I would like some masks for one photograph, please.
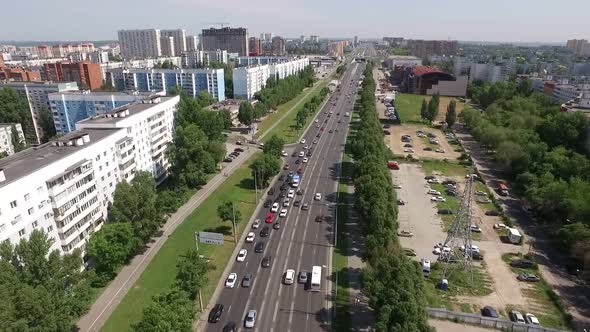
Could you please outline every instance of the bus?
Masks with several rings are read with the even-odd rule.
[[[310,291],[314,292],[318,292],[320,291],[321,283],[321,266],[313,266],[312,270],[311,281]]]
[[[291,185],[293,186],[291,187],[297,188],[299,186],[300,180],[300,176],[298,175],[294,175],[292,181]]]

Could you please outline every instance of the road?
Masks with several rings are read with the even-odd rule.
[[[330,328],[332,313],[331,293],[332,289],[331,279],[332,253],[334,242],[334,231],[339,168],[343,152],[350,117],[345,117],[345,112],[352,112],[358,79],[364,68],[363,64],[354,63],[350,65],[341,80],[341,92],[337,92],[317,115],[319,129],[314,123],[305,135],[306,144],[313,149],[312,155],[307,163],[296,164],[297,157],[292,157],[291,152],[302,152],[305,144],[297,144],[294,149],[289,150],[289,157],[284,158],[285,163],[290,165],[290,170],[304,169],[300,187],[304,189],[304,195],[297,195],[293,198],[286,218],[280,218],[281,228],[277,230],[272,229],[268,238],[260,238],[259,231],[266,225],[265,220],[269,211],[267,208],[261,209],[257,217],[263,221],[259,229],[253,230],[256,234],[255,242],[266,241],[264,253],[254,253],[254,243],[243,243],[242,247],[249,250],[245,262],[232,262],[231,272],[237,273],[238,279],[235,288],[226,288],[222,289],[216,302],[225,306],[220,322],[213,324],[208,323],[200,329],[208,331],[220,331],[225,324],[233,322],[242,330],[245,316],[249,310],[254,309],[258,313],[254,331],[324,331]],[[305,290],[303,284],[283,285],[283,275],[287,269],[294,269],[297,275],[302,270],[311,272],[313,266],[322,266],[321,292],[312,292]],[[240,282],[246,273],[252,273],[254,277],[252,286],[248,288],[241,287]],[[295,199],[310,204],[310,209],[306,212],[292,205]],[[270,199],[282,203],[284,199],[279,197],[279,182],[273,196],[267,195],[261,202]],[[272,265],[266,269],[261,266],[262,258],[268,255],[272,256]],[[331,217],[329,221],[315,222],[316,217],[322,215]],[[314,200],[315,193],[322,193],[322,199],[318,201]],[[316,144],[312,144],[317,134],[321,134]],[[284,169],[283,174],[289,173]]]

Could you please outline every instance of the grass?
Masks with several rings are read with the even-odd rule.
[[[469,172],[469,168],[463,165],[451,161],[447,162],[435,160],[423,160],[421,163],[423,169],[427,175],[433,175],[434,173],[441,174],[444,176],[458,176],[465,177]]]
[[[279,107],[279,111],[271,116],[281,113],[281,117],[284,113],[284,111],[281,112],[282,107],[285,105],[291,104],[294,100],[301,101],[301,104],[287,115],[284,119],[263,138],[263,142],[266,142],[271,137],[276,134],[278,136],[283,138],[287,144],[293,143],[297,142],[304,129],[298,131],[295,126],[296,121],[297,109],[301,108],[304,104],[315,96],[320,94],[322,88],[328,85],[328,80],[324,80],[313,86],[313,92],[306,96],[305,94],[308,90],[304,91],[303,94],[291,101]],[[316,117],[317,113],[321,110],[319,106],[315,113],[307,118],[306,123],[303,128],[307,128]],[[268,123],[270,119],[266,119],[262,124]],[[296,102],[291,105],[291,106],[285,109],[290,109]],[[276,118],[273,122],[276,122]]]
[[[560,329],[569,330],[573,329],[571,316],[567,311],[562,301],[547,282],[546,282],[538,271],[538,267],[529,269],[517,268],[510,266],[510,268],[516,275],[524,273],[532,273],[537,275],[541,278],[540,282],[533,283],[529,283],[530,289],[522,289],[522,293],[529,299],[530,303],[536,307],[543,308],[538,311],[532,312],[539,320],[542,326]],[[508,264],[514,259],[522,258],[520,254],[512,253],[502,255],[502,259]],[[507,312],[514,309],[521,311],[523,314],[531,311],[523,308],[511,307],[506,307]]]
[[[236,209],[241,211],[244,220],[237,226],[238,238],[244,229],[247,219],[251,216],[255,209],[253,184],[250,177],[249,163],[246,163],[233,174],[198,207],[188,218],[183,221],[165,243],[130,290],[103,327],[101,331],[129,331],[132,324],[137,322],[141,319],[142,311],[150,302],[153,296],[171,289],[176,273],[176,263],[180,255],[195,246],[194,232],[206,230],[231,234],[231,225],[227,223],[222,223],[216,215],[217,203],[225,198],[237,203]],[[206,305],[214,291],[223,271],[224,267],[233,252],[235,245],[232,238],[222,246],[199,244],[200,254],[210,258],[217,268],[209,273],[209,282],[202,290],[203,303]]]
[[[423,98],[428,100],[431,98],[425,96],[409,94],[397,94],[395,102],[395,106],[399,114],[401,122],[409,122],[422,123],[421,121],[420,112]]]

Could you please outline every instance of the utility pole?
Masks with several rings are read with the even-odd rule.
[[[233,202],[232,201],[232,206],[233,220],[232,225],[233,223],[233,230],[234,240],[236,244],[237,242],[236,228],[235,213],[235,207]]]
[[[198,232],[195,232],[196,248],[198,254],[199,251],[199,239]]]
[[[255,191],[255,203],[258,203],[258,193],[257,182],[257,178],[258,170],[255,169],[254,172]]]
[[[203,312],[204,309],[203,306],[201,293],[201,289],[199,287],[198,292],[198,294],[200,307],[200,311]]]

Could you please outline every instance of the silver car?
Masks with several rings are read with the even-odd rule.
[[[247,315],[246,316],[244,324],[245,329],[246,328],[253,328],[255,325],[257,315],[257,311],[255,310],[249,310]]]

